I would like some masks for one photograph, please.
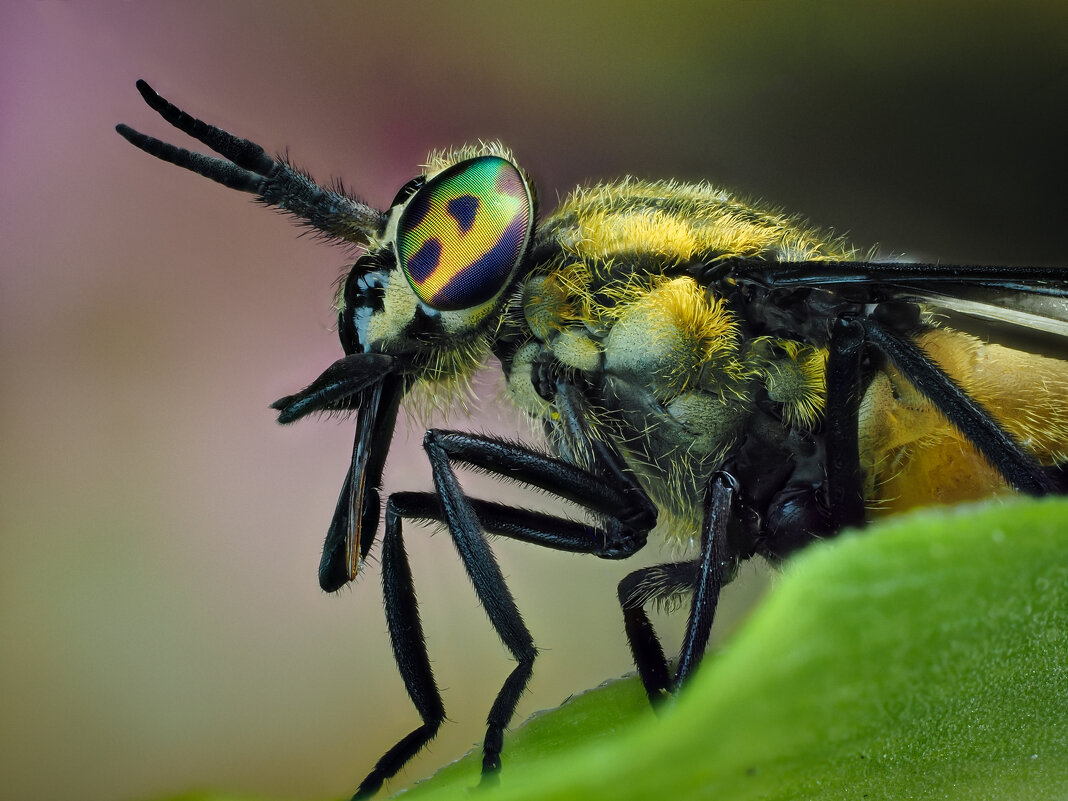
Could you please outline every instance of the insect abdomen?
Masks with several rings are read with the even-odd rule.
[[[956,428],[891,367],[877,374],[865,394],[860,411],[860,446],[867,479],[866,493],[871,514],[878,515],[925,505],[961,502],[1010,491],[1006,481]],[[933,329],[918,337],[918,345],[971,396],[990,412],[1000,424],[1044,465],[1063,463],[1068,459],[1068,362],[982,342],[973,336],[952,329]]]

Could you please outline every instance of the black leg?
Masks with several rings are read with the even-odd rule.
[[[639,570],[629,575],[620,583],[618,591],[628,639],[635,662],[649,698],[655,704],[680,687],[689,677],[704,653],[729,561],[726,537],[732,502],[737,488],[735,480],[728,473],[716,472],[709,481],[706,490],[700,555],[696,561],[684,563],[669,563]],[[648,603],[674,598],[686,592],[692,592],[690,613],[674,677],[671,678],[661,644],[643,607]]]
[[[859,407],[862,394],[862,362],[867,344],[863,326],[853,315],[837,317],[831,327],[826,372],[826,406],[822,428],[822,437],[825,448],[816,461],[806,460],[797,452],[801,460],[794,466],[794,473],[768,504],[761,523],[761,531],[756,543],[756,552],[775,564],[801,547],[821,537],[834,536],[845,528],[863,526],[866,517],[863,472],[861,467],[858,428]]]
[[[421,726],[411,732],[384,755],[360,785],[352,800],[369,798],[379,789],[384,781],[392,776],[435,736],[445,716],[443,702],[432,673],[418,609],[412,576],[402,537],[401,517],[392,498],[387,503],[382,559],[382,580],[385,611],[395,659],[407,691],[423,722]]]
[[[387,502],[382,561],[382,578],[387,622],[396,661],[407,691],[424,723],[385,754],[360,786],[355,798],[370,797],[435,735],[444,717],[442,700],[435,683],[416,603],[414,585],[402,539],[402,519],[449,522],[441,496],[425,492],[402,492],[391,495]],[[567,519],[475,499],[467,500],[486,532],[559,550],[588,553],[607,558],[622,556],[619,541],[608,531]],[[488,751],[497,755],[490,763],[499,767],[500,737],[530,676],[533,658],[524,660],[507,679],[489,716]],[[514,619],[510,624],[509,639],[525,657],[530,656],[533,645],[519,618],[517,630]],[[482,566],[498,573],[492,554],[483,542],[482,554],[491,564]],[[482,586],[492,588],[493,582],[482,581]],[[512,613],[520,615],[512,603]]]
[[[826,423],[827,507],[829,518],[826,522],[826,531],[838,531],[847,526],[862,526],[865,520],[865,509],[858,437],[858,414],[861,397],[860,376],[860,361],[864,345],[864,330],[860,323],[851,319],[841,318],[835,321],[831,334],[826,375],[827,393]]]
[[[519,698],[531,674],[537,650],[495,559],[483,535],[480,523],[471,504],[461,489],[446,452],[430,431],[424,442],[432,467],[434,480],[454,544],[474,587],[475,591],[495,630],[518,663],[501,688],[488,716],[486,737],[484,741],[482,770],[484,775],[499,770],[504,729],[511,718]]]
[[[498,694],[489,714],[483,752],[483,777],[499,771],[504,730],[531,675],[537,649],[483,535],[481,521],[457,482],[450,460],[454,458],[541,487],[577,502],[619,524],[620,545],[607,541],[599,550],[612,555],[628,555],[645,544],[648,531],[655,523],[657,511],[612,446],[590,437],[580,394],[564,381],[558,382],[557,405],[574,438],[592,450],[596,471],[602,478],[563,462],[499,440],[429,431],[423,443],[430,457],[435,483],[453,540],[482,604],[500,638],[519,663]]]
[[[728,557],[726,537],[732,502],[737,490],[737,484],[733,477],[723,472],[717,472],[710,480],[705,492],[704,519],[698,569],[690,613],[675,673],[676,689],[684,683],[698,663],[706,647],[728,566]]]
[[[627,575],[618,585],[618,598],[623,611],[625,630],[634,662],[651,703],[655,706],[670,696],[674,685],[663,648],[645,609],[646,605],[670,601],[692,592],[697,582],[697,562],[662,564],[637,570]]]
[[[440,448],[451,463],[460,462],[516,481],[534,486],[576,503],[599,515],[616,519],[626,528],[632,529],[634,537],[644,540],[643,533],[655,526],[656,512],[644,491],[633,492],[629,483],[620,485],[614,474],[603,476],[564,461],[502,439],[466,433],[433,429],[428,431],[424,443],[425,447]],[[609,472],[598,468],[597,473]]]
[[[401,517],[445,521],[476,593],[498,635],[518,663],[501,688],[488,715],[482,767],[484,780],[499,771],[503,734],[532,673],[537,650],[483,533],[506,536],[556,549],[589,553],[610,559],[629,556],[645,544],[649,528],[655,523],[655,509],[636,483],[619,488],[613,482],[623,474],[618,463],[597,471],[599,475],[530,449],[495,438],[430,429],[424,438],[437,493],[395,493],[387,502],[387,525],[383,575],[388,619],[397,661],[408,691],[425,723],[385,755],[359,790],[369,793],[395,772],[435,734],[443,716],[415,606],[414,591],[400,539]],[[467,464],[541,488],[585,506],[603,524],[596,526],[466,497],[456,478],[453,462]],[[594,449],[594,454],[614,454],[614,449]]]
[[[503,733],[530,678],[537,649],[485,537],[485,533],[504,536],[560,550],[589,553],[605,558],[623,558],[643,547],[656,519],[656,509],[613,445],[596,441],[587,429],[583,396],[559,381],[558,406],[574,442],[593,456],[590,470],[501,439],[430,429],[424,439],[437,493],[395,493],[387,503],[385,542],[383,552],[383,579],[387,618],[396,660],[407,690],[424,723],[384,755],[356,793],[360,799],[372,794],[435,735],[445,714],[431,669],[401,535],[401,518],[434,520],[446,523],[454,544],[481,603],[498,635],[518,663],[504,682],[489,712],[483,750],[483,783],[494,781],[500,767]],[[453,463],[464,464],[535,486],[584,506],[599,523],[592,525],[466,497],[458,482]]]

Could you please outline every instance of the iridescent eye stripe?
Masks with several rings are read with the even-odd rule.
[[[397,247],[400,264],[418,297],[429,306],[441,310],[469,309],[488,301],[501,290],[522,254],[532,223],[532,204],[521,173],[509,161],[493,156],[484,156],[457,164],[432,179],[416,193],[405,210],[398,226]]]

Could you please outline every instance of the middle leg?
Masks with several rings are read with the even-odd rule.
[[[680,563],[668,563],[638,570],[628,575],[619,583],[618,594],[624,617],[625,629],[636,666],[650,701],[657,704],[678,690],[697,666],[707,644],[720,593],[730,570],[730,558],[726,536],[737,485],[731,474],[718,470],[706,485],[700,554],[695,561]],[[660,641],[645,610],[645,605],[676,598],[687,593],[692,595],[689,616],[674,675],[672,676]]]

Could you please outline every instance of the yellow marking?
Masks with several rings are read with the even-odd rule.
[[[742,257],[773,253],[796,260],[813,259],[852,259],[858,254],[841,240],[804,226],[801,220],[773,210],[760,209],[706,183],[687,185],[669,181],[647,182],[628,179],[619,183],[578,190],[569,196],[554,215],[554,220],[568,219],[571,214],[578,229],[574,241],[563,242],[578,252],[604,259],[620,252],[652,253],[685,260],[697,254],[714,253],[722,257]],[[655,208],[654,203],[671,203],[670,209]]]
[[[818,348],[792,340],[776,339],[772,342],[786,353],[784,358],[771,361],[763,370],[765,385],[772,401],[782,404],[783,421],[788,425],[810,428],[822,417],[826,401],[826,364],[828,353],[826,349]]]
[[[599,317],[615,320],[607,337],[605,369],[635,380],[641,385],[649,387],[662,400],[667,400],[697,385],[721,393],[729,382],[745,379],[747,369],[738,358],[740,332],[736,320],[721,299],[709,296],[691,277],[664,279],[645,275],[641,280],[654,284],[643,288],[638,280],[613,286],[603,292],[606,297],[615,298],[617,302],[599,309]]]
[[[430,239],[436,239],[441,246],[437,265],[426,279],[417,283],[426,298],[433,299],[459,273],[485,256],[499,243],[502,232],[525,204],[525,199],[506,195],[495,195],[494,209],[487,211],[485,199],[480,197],[474,223],[466,232],[461,230],[459,222],[442,207],[433,209],[418,226],[404,236],[404,241],[418,243],[407,257],[412,258]]]

